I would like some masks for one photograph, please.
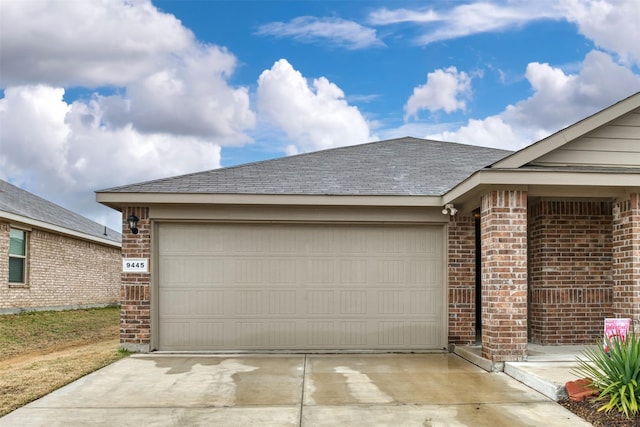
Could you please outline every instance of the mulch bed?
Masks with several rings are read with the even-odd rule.
[[[593,398],[578,402],[568,399],[559,401],[558,403],[580,417],[597,427],[640,427],[640,415],[629,419],[624,414],[616,411],[604,412],[605,411],[598,412],[597,409],[605,403],[601,401],[596,402]]]

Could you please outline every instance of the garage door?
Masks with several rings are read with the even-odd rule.
[[[429,226],[240,224],[167,224],[158,227],[159,349],[186,351],[271,350],[303,351],[308,350],[409,350],[442,348],[445,344],[445,319],[442,227]]]

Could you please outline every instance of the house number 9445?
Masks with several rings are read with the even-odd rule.
[[[123,261],[123,272],[148,272],[148,259],[144,258],[124,258]]]

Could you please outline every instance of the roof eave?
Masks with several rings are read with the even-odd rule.
[[[640,191],[640,173],[578,170],[570,171],[535,169],[484,169],[475,173],[445,194],[442,199],[442,203],[466,203],[472,199],[476,200],[480,194],[492,188],[526,189],[533,196],[540,196],[546,194],[562,195],[566,197],[578,197],[582,196],[597,197],[611,197],[620,196],[633,191]]]
[[[0,211],[0,218],[17,223],[57,233],[76,238],[101,244],[120,248],[122,243],[116,241],[80,232],[31,218],[4,211]]]
[[[378,206],[419,207],[442,206],[442,196],[406,195],[311,195],[277,194],[197,193],[136,193],[114,192],[97,192],[96,197],[97,202],[119,211],[125,206],[163,205],[174,204],[213,205],[289,205],[308,206],[312,205],[327,206]]]

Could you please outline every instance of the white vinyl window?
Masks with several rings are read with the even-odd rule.
[[[9,258],[9,283],[23,284],[26,283],[27,263],[27,232],[22,230],[12,228],[10,231]]]

